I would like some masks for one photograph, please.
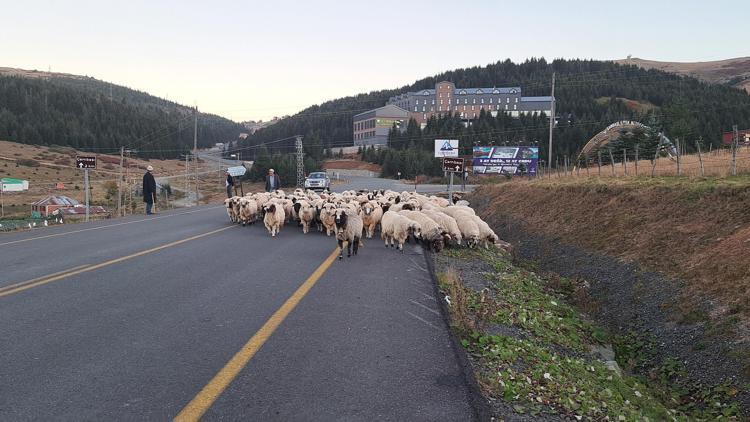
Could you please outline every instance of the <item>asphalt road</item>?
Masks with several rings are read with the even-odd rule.
[[[159,214],[0,235],[0,420],[165,420],[180,416],[210,420],[472,420],[468,391],[441,317],[421,249],[410,244],[404,254],[384,248],[379,238],[366,241],[358,257],[330,262],[336,241],[318,233],[303,235],[300,228],[287,225],[275,239],[260,225],[241,227],[229,224],[223,207],[206,206]]]
[[[345,179],[333,185],[331,190],[339,192],[346,190],[356,190],[367,189],[371,190],[382,189],[390,189],[397,192],[407,191],[411,192],[415,191],[415,185],[409,184],[404,184],[397,180],[382,178],[377,178],[350,176],[346,176]],[[428,193],[447,192],[447,187],[443,184],[420,184],[416,186],[416,191],[420,193]],[[460,184],[460,180],[457,176],[454,180],[454,191],[460,191],[464,187]],[[466,185],[466,191],[471,191],[476,187],[473,185]]]

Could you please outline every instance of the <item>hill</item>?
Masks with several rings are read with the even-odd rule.
[[[299,134],[304,135],[306,148],[352,145],[352,115],[383,105],[389,97],[403,92],[432,88],[437,81],[448,80],[460,87],[493,86],[521,86],[525,96],[549,95],[552,73],[556,72],[557,125],[555,134],[554,155],[574,157],[583,145],[596,133],[617,120],[638,120],[665,131],[670,137],[688,140],[688,150],[700,136],[715,148],[721,145],[721,132],[730,130],[733,124],[750,128],[750,96],[728,86],[709,84],[692,77],[685,77],[654,69],[649,70],[607,61],[585,60],[557,60],[531,59],[520,64],[508,60],[481,67],[458,69],[422,79],[403,87],[360,94],[331,101],[311,107],[270,127],[259,130],[247,139],[252,145],[268,142]],[[539,141],[542,159],[546,159],[547,117],[533,116],[517,119],[501,114],[496,117],[484,114],[467,127],[455,116],[431,120],[424,129],[412,124],[404,134],[392,134],[392,146],[406,150],[403,154],[431,154],[432,140],[438,137],[456,137],[462,140],[462,154],[470,155],[473,144],[533,143]],[[439,167],[425,168],[414,167],[405,171],[440,173]],[[379,154],[377,163],[383,165],[384,174],[389,176],[389,166],[384,163],[388,154]],[[291,146],[291,142],[275,144],[270,152],[283,151]],[[401,157],[400,163],[413,164],[416,157]]]
[[[677,74],[695,77],[710,83],[725,84],[744,90],[750,94],[750,57],[742,57],[723,60],[702,62],[665,62],[635,58],[616,60],[616,62],[625,65],[630,64],[638,66],[645,69],[656,69]]]
[[[193,141],[193,109],[146,93],[84,76],[6,68],[0,68],[0,138],[27,144],[69,146],[82,150],[105,151],[116,151],[121,146],[136,149],[145,157],[174,158],[182,152],[192,149]],[[199,146],[205,147],[230,139],[234,139],[245,130],[241,125],[216,115],[199,113],[198,138]]]

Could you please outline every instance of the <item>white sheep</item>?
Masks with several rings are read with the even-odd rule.
[[[460,246],[462,242],[462,236],[457,224],[456,220],[452,217],[435,209],[423,209],[421,212],[434,220],[447,231],[451,238],[451,241]]]
[[[234,210],[232,198],[228,198],[224,200],[224,202],[228,216],[231,222],[234,223],[236,220],[236,218]]]
[[[347,256],[351,258],[352,252],[357,255],[359,247],[362,246],[361,238],[363,227],[362,219],[355,213],[349,211],[348,209],[340,208],[335,211],[336,238],[340,249],[339,260],[343,259],[343,243],[347,241]]]
[[[383,214],[383,211],[376,201],[368,201],[361,207],[360,216],[362,218],[367,239],[372,238],[377,225],[379,224]]]
[[[415,221],[407,218],[393,211],[388,211],[383,214],[381,221],[381,239],[385,239],[385,247],[391,246],[395,247],[394,241],[398,242],[398,249],[403,252],[403,245],[410,234],[419,238],[421,230],[421,226]]]
[[[488,249],[490,244],[494,245],[498,243],[499,238],[486,222],[479,217],[473,214],[473,220],[477,225],[480,233],[479,237],[479,241],[483,244],[486,249]]]
[[[404,216],[419,223],[421,228],[420,238],[425,245],[435,252],[439,252],[443,249],[445,241],[450,239],[450,236],[448,236],[447,231],[431,218],[419,211],[402,210],[398,213]]]
[[[335,232],[335,216],[336,206],[332,203],[325,203],[322,207],[320,214],[321,225],[322,224],[326,231],[326,235],[329,236]]]
[[[283,226],[285,220],[285,216],[282,204],[278,203],[278,199],[273,201],[269,201],[264,207],[265,214],[264,219],[264,225],[271,235],[273,237],[275,237]]]
[[[477,245],[480,240],[481,234],[478,226],[474,220],[472,214],[458,212],[453,215],[463,238],[469,248],[472,248]]]
[[[298,215],[301,223],[303,227],[303,233],[306,234],[309,232],[310,226],[315,219],[316,211],[312,204],[307,200],[298,201],[295,205],[300,204],[298,211]]]
[[[243,197],[239,199],[240,207],[240,212],[239,219],[243,227],[247,224],[252,224],[255,222],[258,210],[257,202],[253,199],[247,197]]]

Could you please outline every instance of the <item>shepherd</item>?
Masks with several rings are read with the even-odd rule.
[[[153,214],[152,209],[156,196],[156,183],[154,177],[151,172],[153,171],[153,167],[149,165],[146,172],[143,177],[143,197],[146,204],[146,214],[149,215]]]

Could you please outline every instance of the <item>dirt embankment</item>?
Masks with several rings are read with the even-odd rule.
[[[664,341],[672,356],[692,357],[694,369],[700,373],[701,359],[694,359],[698,355],[704,355],[709,369],[713,363],[712,353],[724,356],[740,365],[726,368],[729,376],[750,379],[750,268],[747,262],[750,251],[750,177],[730,179],[690,179],[672,178],[609,180],[521,181],[481,187],[469,198],[475,208],[500,234],[511,238],[525,258],[537,259],[545,269],[565,275],[590,279],[592,293],[599,301],[599,317],[608,321],[609,327],[646,332],[658,341]]]

